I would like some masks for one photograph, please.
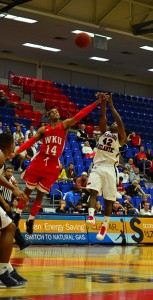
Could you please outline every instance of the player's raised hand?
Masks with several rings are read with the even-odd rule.
[[[112,93],[108,95],[108,99],[107,99],[109,106],[113,106],[113,104]]]
[[[29,201],[28,196],[22,191],[19,189],[15,187],[13,187],[12,192],[15,196],[21,199],[23,199],[27,204]]]
[[[101,102],[105,100],[105,102],[106,100],[107,102],[105,93],[99,92],[98,91],[95,95],[97,99],[98,97],[98,100]]]

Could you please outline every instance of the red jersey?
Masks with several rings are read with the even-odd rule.
[[[40,147],[40,152],[52,158],[56,158],[57,159],[61,156],[65,143],[66,137],[63,123],[61,122],[54,128],[53,128],[49,125],[48,124],[45,128],[43,139],[43,142]]]
[[[141,135],[136,135],[135,137],[131,137],[131,141],[133,145],[133,146],[137,146],[139,144],[140,136]]]

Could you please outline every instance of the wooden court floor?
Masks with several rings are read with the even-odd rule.
[[[20,252],[17,246],[13,250],[11,261],[21,275],[28,279],[28,286],[23,289],[0,289],[0,299],[35,300],[93,300],[142,300],[153,299],[153,246],[72,246],[68,245],[51,246],[32,246]]]

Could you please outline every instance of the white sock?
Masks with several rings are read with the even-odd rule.
[[[21,215],[22,214],[22,210],[18,208],[17,207],[16,213]]]
[[[105,226],[107,228],[110,218],[109,216],[104,216],[103,226]]]
[[[90,216],[94,217],[94,213],[95,209],[93,208],[88,208],[88,212],[89,216]]]
[[[0,263],[0,275],[4,274],[7,270],[8,264],[9,263]]]
[[[34,220],[35,218],[35,216],[30,215],[28,219],[29,220]]]
[[[9,273],[11,273],[14,269],[9,261],[7,268]]]

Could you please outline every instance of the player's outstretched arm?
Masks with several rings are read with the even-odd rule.
[[[114,118],[118,126],[118,131],[120,144],[122,147],[125,142],[127,138],[126,135],[125,129],[121,118],[119,114],[115,108],[113,104],[112,95],[111,93],[109,96],[108,103]]]
[[[101,96],[103,101],[101,101],[100,110],[100,119],[99,126],[101,133],[103,133],[108,130],[107,122],[106,111],[106,104],[108,100],[109,96],[110,95],[97,93],[100,95],[98,96]]]
[[[93,103],[84,108],[80,111],[72,118],[66,119],[67,120],[63,121],[64,127],[66,129],[70,128],[69,127],[74,125],[82,119],[87,115],[100,103],[101,103],[102,99],[103,98],[98,96],[98,99]]]

